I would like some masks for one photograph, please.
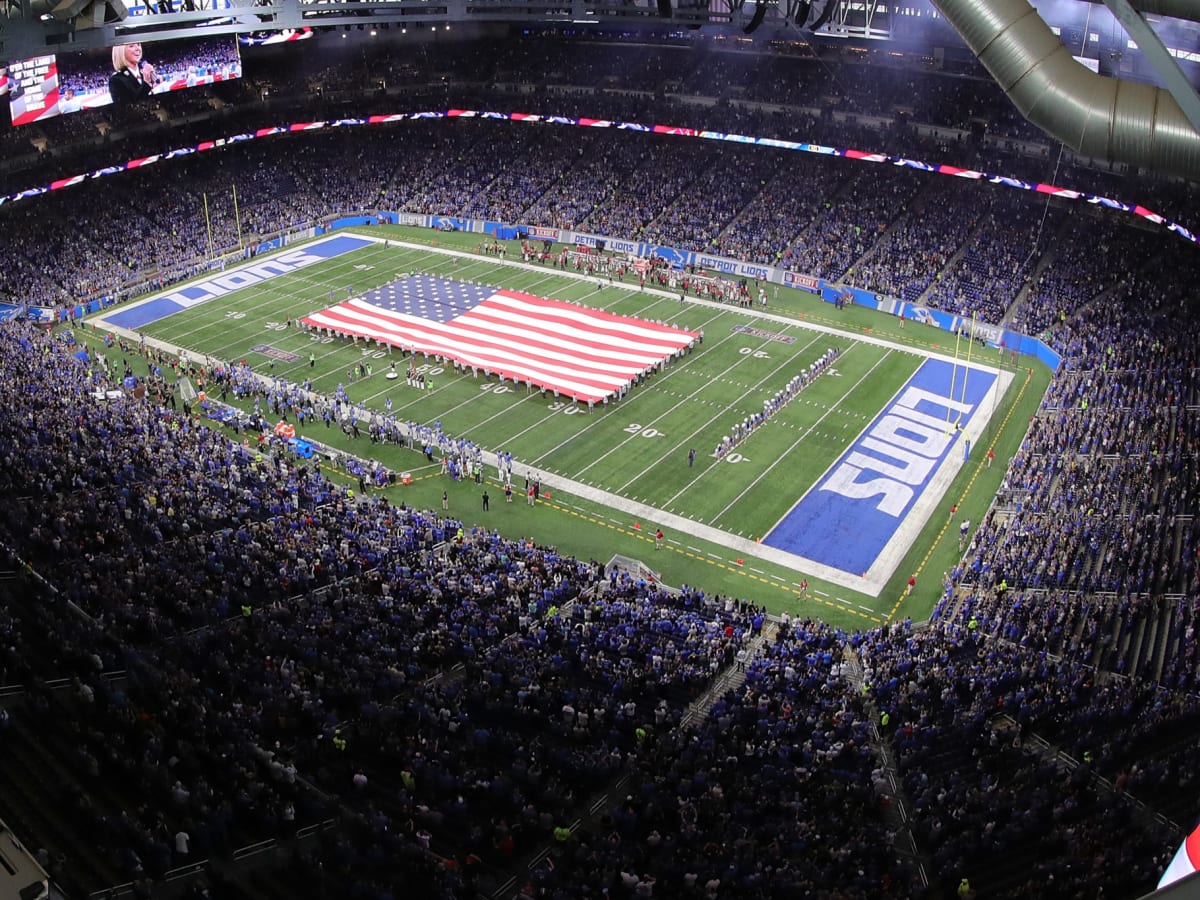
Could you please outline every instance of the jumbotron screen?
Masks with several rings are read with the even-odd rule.
[[[102,50],[43,56],[11,63],[8,70],[9,106],[14,126],[28,124],[59,115],[116,104],[121,105],[134,104],[149,96],[241,77],[242,67],[236,39],[232,34],[149,44],[129,43]]]

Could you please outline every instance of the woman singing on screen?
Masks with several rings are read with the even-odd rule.
[[[121,105],[129,104],[149,95],[154,86],[161,81],[153,66],[142,58],[142,45],[137,43],[116,46],[112,48],[112,58],[113,72],[109,79],[109,92],[114,104]]]

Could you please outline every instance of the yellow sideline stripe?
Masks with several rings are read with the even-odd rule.
[[[1027,378],[1001,424],[988,450],[993,450],[996,442],[1004,431],[1013,413],[1018,407],[1021,399],[1032,378],[1032,371],[1027,368]],[[935,549],[939,546],[946,531],[952,523],[948,519],[943,525],[936,539],[931,544],[925,556],[918,566],[914,574],[919,578]],[[985,466],[987,456],[985,452],[976,466],[975,471],[961,493],[955,505],[962,506],[970,492],[979,474]],[[908,595],[902,593],[885,620],[889,622],[895,619],[897,612],[904,601],[908,599]]]

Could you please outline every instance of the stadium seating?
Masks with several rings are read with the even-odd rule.
[[[216,248],[235,247],[232,185],[245,234],[265,235],[336,212],[375,208],[482,215],[657,239],[785,266],[995,321],[1012,314],[1063,353],[1064,363],[931,622],[846,634],[812,621],[766,625],[754,604],[603,577],[596,564],[471,528],[449,517],[358,498],[269,443],[247,449],[205,424],[154,406],[91,403],[90,392],[110,385],[54,337],[21,322],[0,329],[0,540],[8,548],[0,567],[0,686],[13,685],[0,726],[5,817],[22,829],[59,883],[82,894],[127,881],[144,891],[174,868],[277,840],[288,863],[269,879],[225,865],[205,868],[202,881],[222,896],[469,897],[506,888],[508,897],[800,897],[834,884],[842,897],[950,896],[966,874],[982,896],[1091,895],[1130,896],[1150,888],[1195,810],[1198,545],[1195,504],[1198,391],[1191,246],[1022,196],[981,195],[980,186],[815,160],[788,172],[750,150],[681,149],[627,134],[612,142],[586,130],[444,122],[284,138],[175,163],[185,180],[122,174],[121,216],[104,215],[112,196],[88,185],[0,209],[7,239],[0,293],[51,306],[186,276],[209,250],[202,209],[207,194]],[[610,89],[573,100],[585,112],[894,148],[930,146],[901,122],[885,133],[833,119],[832,111],[899,115],[973,133],[1007,119],[995,88],[918,73],[890,81],[861,65],[839,69],[843,91],[792,119],[742,103],[758,99],[810,103],[796,72],[816,72],[812,59],[699,58],[673,49],[513,40],[485,45],[496,84],[539,65]],[[263,123],[251,84],[287,83],[286,72],[248,70],[247,85],[221,86],[236,112],[195,123],[196,98],[164,99],[167,126],[144,129],[114,109],[103,114],[133,133],[105,143],[69,117],[38,126],[61,155],[36,161],[22,132],[4,129],[4,191],[63,173],[100,151],[113,160]],[[475,64],[428,46],[419,65],[384,56],[366,68],[305,63],[325,96],[285,95],[271,115],[335,115],[347,92],[367,107],[505,99],[539,110],[561,109],[568,92],[511,96],[478,88]],[[292,389],[234,370],[213,373],[215,384],[278,405]],[[742,89],[707,107],[637,91],[714,96],[734,78]],[[1185,208],[1191,191],[1146,184],[1165,212]],[[381,73],[398,93],[362,96],[362,87]],[[431,66],[451,78],[451,88],[416,83]],[[963,164],[976,159],[978,133],[961,147]],[[1005,160],[1037,172],[1045,160]]]

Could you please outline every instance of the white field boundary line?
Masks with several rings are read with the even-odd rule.
[[[865,577],[856,577],[816,562],[611,493],[553,473],[541,474],[543,485],[616,509],[641,521],[653,522],[678,534],[688,535],[723,546],[739,554],[739,558],[754,558],[797,571],[876,598],[899,562],[894,556],[901,546],[900,559],[906,553],[963,463],[959,454],[952,454],[941,466],[915,506]],[[714,301],[690,298],[688,302],[724,312],[801,328],[839,338],[962,365],[962,361],[948,355],[920,350],[868,335],[857,336],[836,329],[786,317],[728,306]],[[990,391],[980,402],[981,411],[961,434],[975,442],[990,421],[998,399],[1014,378],[1012,372],[972,362],[972,368],[993,373],[997,378]],[[390,245],[477,261],[481,261],[478,254],[388,239]],[[492,264],[546,273],[546,267],[526,263],[491,260]],[[147,338],[147,344],[178,355],[180,348],[162,341]],[[139,335],[133,330],[109,326],[111,330],[136,341]],[[662,290],[647,288],[644,293],[674,300],[678,297]],[[496,453],[484,451],[484,464],[496,466]],[[586,281],[587,276],[559,270],[554,274]],[[380,244],[386,239],[354,234]],[[514,466],[533,466],[520,460],[514,460]]]

